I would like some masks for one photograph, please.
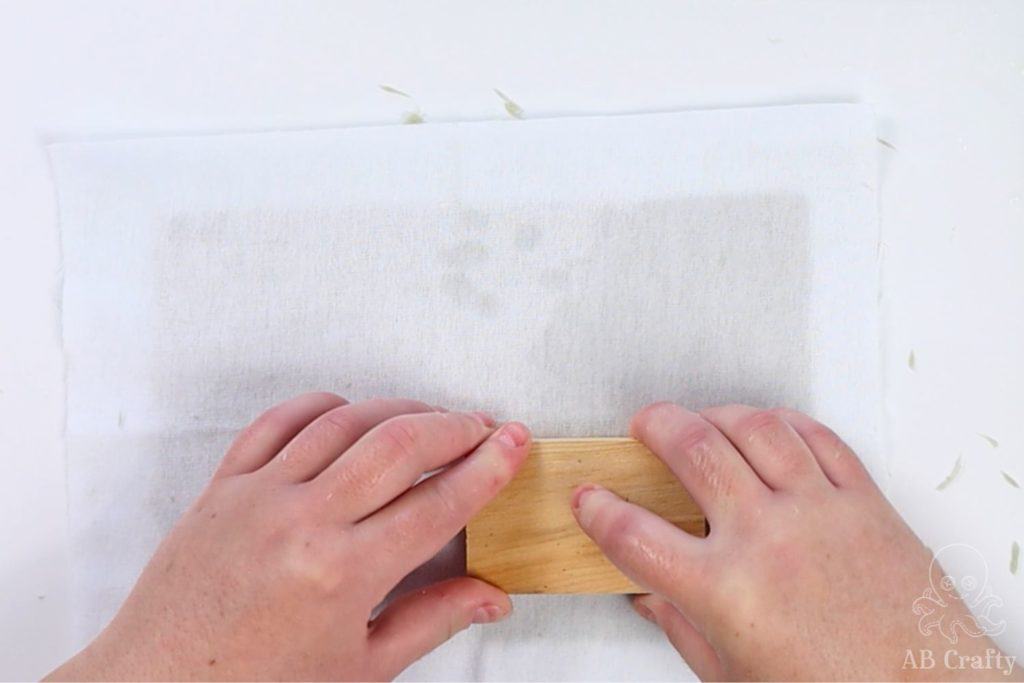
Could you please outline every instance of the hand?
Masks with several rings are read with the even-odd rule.
[[[371,612],[404,576],[434,555],[511,479],[528,452],[530,436],[524,425],[512,422],[496,430],[493,420],[481,413],[446,413],[409,400],[373,400],[349,405],[335,394],[306,394],[270,409],[246,428],[231,446],[206,489],[181,518],[154,555],[114,620],[93,643],[50,676],[56,679],[387,679],[471,624],[498,621],[512,610],[508,596],[489,584],[464,576],[401,597],[370,622]],[[446,466],[446,470],[417,484],[422,474]]]
[[[945,651],[952,649],[957,657],[1000,653],[988,636],[962,637],[953,646],[938,632],[922,636],[912,604],[932,583],[942,581],[940,570],[931,576],[932,556],[879,491],[854,453],[831,431],[805,415],[788,410],[762,411],[744,406],[719,407],[696,414],[671,404],[655,404],[641,411],[632,421],[631,431],[670,467],[708,517],[711,533],[704,539],[692,537],[660,518],[592,484],[576,489],[572,506],[581,527],[622,571],[652,594],[634,598],[636,611],[659,625],[692,669],[703,679],[847,679],[870,680],[962,678],[1004,679],[1007,657],[985,669],[946,668]],[[909,650],[919,659],[921,649],[931,649],[937,664],[931,669],[907,667]],[[947,620],[973,623],[963,602],[947,599]]]

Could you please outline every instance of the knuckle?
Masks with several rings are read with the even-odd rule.
[[[415,455],[417,443],[419,442],[421,430],[416,419],[411,416],[400,416],[388,420],[381,425],[377,437],[381,443],[384,450],[399,459],[411,458]]]
[[[646,434],[652,429],[656,431],[659,429],[658,424],[660,419],[667,421],[672,419],[679,406],[667,401],[662,401],[647,405],[638,411],[633,417],[631,421],[631,431],[636,434]]]
[[[359,458],[338,468],[334,477],[333,489],[342,494],[342,500],[338,502],[343,505],[345,500],[364,500],[370,498],[381,482],[401,461],[397,458],[388,458],[371,457],[367,458]]]
[[[232,461],[238,458],[241,453],[249,448],[254,441],[258,432],[258,419],[242,429],[236,436],[225,458],[226,461]]]
[[[431,489],[434,500],[438,509],[445,519],[451,519],[461,517],[463,507],[459,493],[447,478],[438,474],[433,479]]]
[[[770,445],[777,441],[785,425],[781,417],[769,410],[758,410],[749,414],[742,419],[739,426],[739,431],[747,441],[758,439],[763,439]]]
[[[463,449],[471,443],[476,441],[481,435],[485,433],[483,423],[470,414],[458,413],[434,413],[424,416],[422,431],[434,437],[430,440],[438,446],[446,449]]]
[[[346,563],[339,556],[338,545],[329,536],[322,533],[320,529],[300,527],[297,531],[293,530],[289,535],[284,548],[280,554],[285,574],[298,585],[316,594],[333,594],[352,577],[347,576]]]
[[[345,561],[343,556],[348,544],[339,542],[339,535],[345,533],[345,529],[324,522],[307,496],[295,491],[293,495],[279,497],[276,505],[261,505],[256,509],[259,527],[266,530],[265,546],[262,550],[262,557],[273,558],[281,574],[302,590],[310,591],[316,594],[325,594],[334,592],[347,580],[351,579],[351,572],[356,565]]]
[[[243,430],[242,438],[248,441],[258,438],[260,434],[270,432],[276,432],[285,429],[290,422],[287,411],[282,405],[277,405],[266,410],[261,414],[247,427]]]
[[[706,451],[710,449],[713,436],[713,428],[704,421],[696,421],[679,427],[674,434],[673,443],[675,450],[685,454],[689,454]]]
[[[707,423],[699,423],[677,435],[677,448],[685,457],[686,466],[708,491],[718,496],[727,497],[733,493],[733,473],[722,453],[715,445],[715,429]]]
[[[775,461],[777,466],[787,471],[801,471],[811,468],[811,460],[806,453],[801,451],[801,442],[786,422],[773,411],[757,411],[745,417],[740,426],[740,431],[743,441],[741,445],[752,444],[762,449],[764,453]]]
[[[661,413],[665,413],[672,414],[678,409],[677,405],[669,401],[659,401],[645,406],[638,414],[638,416],[649,417]]]
[[[322,422],[328,429],[335,431],[342,439],[347,439],[358,433],[360,429],[360,421],[351,410],[348,410],[346,405],[326,412],[321,418]]]
[[[807,426],[806,432],[809,440],[816,441],[824,445],[827,449],[834,450],[846,450],[846,445],[835,432],[826,426],[817,422],[815,422]]]
[[[369,496],[376,483],[375,478],[357,467],[346,466],[338,468],[333,480],[331,497],[334,497],[335,493],[340,494],[335,500],[335,504],[343,506],[351,499],[360,500]]]
[[[450,581],[443,581],[434,585],[427,589],[435,600],[443,604],[450,604],[454,607],[456,603],[456,599],[458,594],[452,582]]]
[[[593,520],[592,527],[604,544],[613,548],[620,548],[632,543],[632,539],[636,536],[637,528],[636,517],[632,510],[621,504],[606,504],[598,511]]]
[[[639,570],[650,563],[653,555],[648,551],[650,543],[646,536],[638,515],[627,507],[618,510],[608,512],[608,518],[603,523],[603,530],[599,537],[602,548],[606,553],[624,566]]]

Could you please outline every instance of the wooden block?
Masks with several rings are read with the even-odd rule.
[[[537,439],[517,476],[466,528],[467,572],[512,593],[634,593],[643,591],[615,568],[579,528],[570,509],[571,493],[577,485],[588,482],[599,484],[665,518],[687,532],[701,537],[705,534],[705,518],[669,469],[640,442],[626,438],[598,438],[594,439]]]

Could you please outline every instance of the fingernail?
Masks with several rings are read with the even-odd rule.
[[[577,511],[580,509],[584,497],[589,493],[600,488],[593,484],[584,484],[576,489],[573,494],[571,501],[572,508]]]
[[[615,498],[614,494],[599,486],[590,484],[584,486],[577,497],[574,512],[580,525],[584,530],[588,530],[597,514],[603,504],[600,500],[604,499],[606,504]]]
[[[476,609],[473,616],[472,623],[478,624],[495,622],[499,620],[505,616],[505,611],[497,605],[489,604],[480,606]]]
[[[446,413],[450,411],[446,408],[438,405],[439,406],[432,406],[432,408],[435,412],[444,413]]]
[[[481,422],[481,423],[490,428],[496,425],[494,418],[489,414],[485,412],[479,411],[473,411],[469,413]]]
[[[646,606],[640,599],[638,599],[633,601],[633,605],[636,612],[645,619],[656,624],[656,619],[653,611]]]
[[[528,434],[525,428],[521,425],[517,423],[509,423],[502,427],[497,436],[498,441],[508,448],[516,448],[523,445],[528,440]]]

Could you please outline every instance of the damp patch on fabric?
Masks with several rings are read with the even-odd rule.
[[[246,365],[197,366],[187,360],[195,349],[161,345],[155,356],[168,365],[153,390],[177,423],[188,424],[194,414],[239,404],[237,396],[251,396],[252,410],[305,386],[327,386],[341,391],[356,377],[365,395],[389,395],[399,391],[441,404],[484,405],[528,421],[537,434],[546,436],[617,435],[634,412],[646,403],[668,398],[693,407],[727,403],[807,405],[809,352],[806,335],[810,279],[807,206],[794,196],[752,195],[573,205],[559,203],[429,204],[413,207],[368,204],[331,212],[249,211],[176,214],[154,242],[157,288],[178,293],[157,310],[155,338],[172,340],[188,329],[194,346],[228,349],[240,339],[265,337],[265,329],[301,330],[305,348],[331,348],[332,375],[313,380],[308,369],[316,366],[285,347],[252,348]],[[501,377],[532,376],[508,400],[495,390],[498,370],[490,361],[496,345],[507,349]],[[300,305],[288,298],[252,299],[252,292],[271,283],[291,291],[317,292]],[[216,267],[221,285],[215,298],[201,284],[193,292],[188,274]],[[396,356],[421,369],[414,388],[386,365]],[[471,372],[483,379],[452,394],[448,378]],[[203,383],[204,405],[196,406],[181,383]],[[738,244],[731,232],[735,224],[758,223]],[[237,237],[247,231],[260,236],[261,250]],[[213,329],[202,322],[218,314],[223,322]],[[221,419],[229,424],[252,417],[248,413]],[[278,368],[272,378],[252,368]],[[330,271],[345,272],[345,278],[324,277]],[[353,232],[354,225],[373,226],[373,230]],[[374,291],[373,307],[363,300]],[[565,230],[567,216],[577,228]]]

